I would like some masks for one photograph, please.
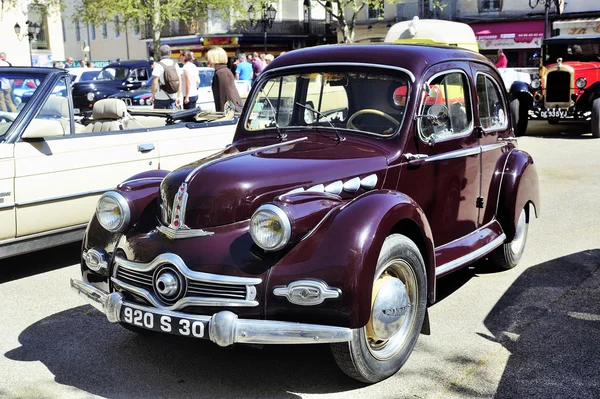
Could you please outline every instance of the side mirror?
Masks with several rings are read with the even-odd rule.
[[[431,122],[435,126],[440,126],[444,125],[448,122],[449,118],[449,113],[448,109],[445,105],[439,104],[434,104],[428,109],[427,113],[427,117]]]

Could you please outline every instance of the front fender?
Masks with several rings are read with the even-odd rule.
[[[517,223],[521,210],[528,204],[532,204],[536,217],[539,217],[540,207],[539,182],[536,167],[532,158],[528,153],[518,150],[512,150],[508,156],[501,178],[498,200],[497,219],[501,225],[509,243],[514,237]],[[528,214],[528,219],[532,215]]]
[[[533,97],[532,90],[529,84],[525,82],[521,81],[516,81],[512,83],[509,91],[511,99],[517,99],[529,108],[533,105]]]
[[[576,105],[577,109],[583,111],[587,111],[591,110],[593,101],[597,98],[600,98],[600,81],[597,81],[587,88],[585,90],[583,94],[579,98]]]
[[[371,296],[374,274],[381,247],[386,237],[391,233],[399,232],[407,235],[416,242],[422,252],[428,275],[429,292],[435,292],[435,269],[434,246],[431,230],[428,222],[422,210],[412,199],[404,194],[387,190],[376,190],[367,193],[340,207],[335,208],[328,214],[311,234],[292,249],[272,268],[269,278],[266,297],[266,317],[270,319],[290,318],[296,313],[307,312],[302,306],[291,305],[283,298],[272,295],[274,286],[283,286],[300,279],[314,278],[325,281],[329,286],[341,289],[342,294],[340,298],[326,302],[312,309],[319,318],[333,324],[359,328],[365,325],[370,318]]]

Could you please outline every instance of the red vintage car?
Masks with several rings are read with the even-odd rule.
[[[113,322],[135,331],[152,331],[211,340],[218,345],[330,343],[337,364],[348,376],[370,384],[395,374],[410,356],[420,333],[429,333],[427,310],[436,300],[436,279],[488,256],[499,269],[514,268],[523,254],[530,220],[539,208],[538,178],[532,156],[516,148],[507,94],[495,67],[478,53],[452,47],[396,44],[322,46],[295,51],[274,60],[255,82],[244,107],[232,145],[220,152],[171,172],[155,171],[133,176],[102,197],[85,235],[82,253],[82,279],[70,281],[72,288]]]
[[[523,82],[515,82],[511,88],[512,99],[511,107],[516,118],[516,125],[515,130],[518,135],[524,134],[527,127],[528,118],[548,120],[550,124],[555,124],[562,120],[591,122],[591,130],[594,137],[600,138],[600,34],[589,34],[576,36],[558,36],[544,40],[543,46],[544,68],[542,68],[541,79],[534,79],[529,87]]]

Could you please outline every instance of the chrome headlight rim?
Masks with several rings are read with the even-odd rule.
[[[271,204],[263,204],[255,211],[250,220],[249,230],[251,237],[257,246],[266,251],[277,251],[285,247],[290,241],[292,231],[291,222],[287,214],[278,206]],[[278,242],[274,245],[269,247],[260,242],[253,229],[253,220],[261,213],[269,213],[277,218],[282,228],[283,232]]]
[[[538,89],[541,85],[540,79],[536,79],[538,78],[531,80],[531,87],[534,89]]]
[[[98,201],[96,208],[96,217],[101,226],[108,231],[114,233],[118,233],[122,232],[129,226],[131,219],[131,210],[128,201],[119,193],[115,191],[108,191],[102,195]],[[118,205],[121,217],[119,223],[116,227],[112,228],[105,225],[99,215],[100,210],[99,209],[101,202],[106,198],[110,198],[114,200]]]
[[[581,77],[577,79],[575,85],[580,89],[584,89],[587,84],[587,80],[585,77]]]
[[[92,92],[88,92],[86,96],[87,100],[89,101],[93,101],[95,97],[95,94]]]

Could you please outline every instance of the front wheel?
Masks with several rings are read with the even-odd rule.
[[[529,224],[527,218],[526,206],[521,212],[518,220],[514,237],[510,242],[505,243],[490,254],[490,260],[499,268],[505,270],[514,268],[518,263],[524,251],[527,238]]]
[[[338,365],[345,374],[361,382],[374,383],[394,375],[408,359],[414,348],[425,317],[427,292],[425,265],[417,246],[405,236],[394,233],[386,238],[379,256],[375,273],[372,294],[370,319],[365,327],[354,330],[352,340],[346,343],[331,344],[332,353]]]
[[[528,111],[518,98],[513,98],[510,103],[510,108],[513,119],[513,123],[515,134],[515,136],[519,137],[524,135],[527,129],[528,123]]]
[[[596,98],[593,102],[592,105],[591,124],[592,136],[596,138],[600,138],[600,98]]]

